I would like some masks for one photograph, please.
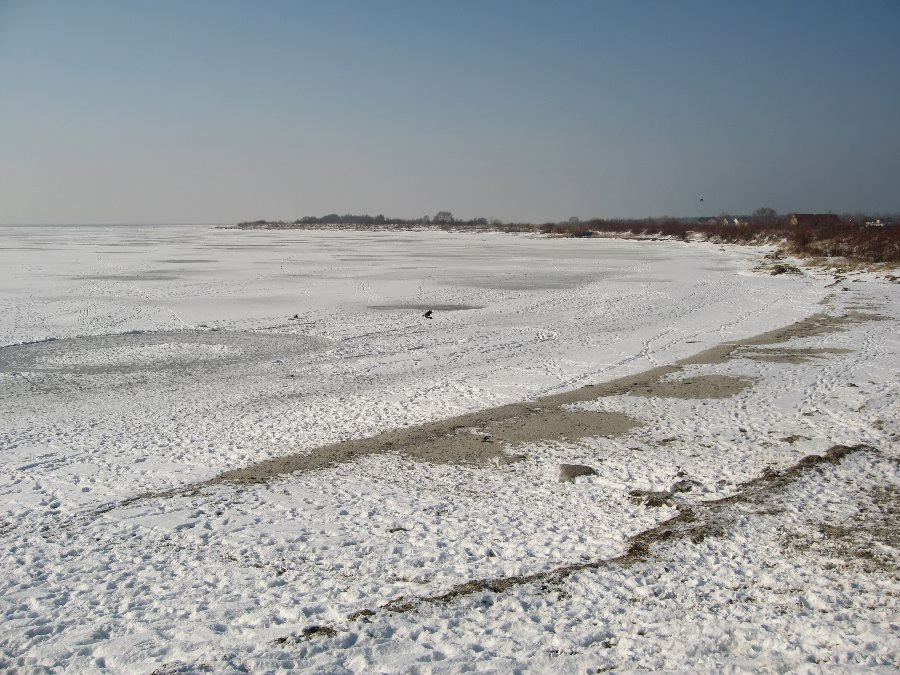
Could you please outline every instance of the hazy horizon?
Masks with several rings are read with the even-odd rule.
[[[446,209],[461,219],[480,217],[535,223],[578,218],[747,214],[764,205],[785,212],[900,213],[900,84],[894,55],[900,5],[893,1],[723,4],[706,0],[663,2],[448,3],[270,2],[263,5],[226,1],[131,3],[0,0],[0,224],[224,224],[256,219],[287,220],[336,212],[414,218]]]

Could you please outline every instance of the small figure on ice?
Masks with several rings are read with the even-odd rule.
[[[423,315],[423,317],[427,319],[431,319],[432,317],[433,310],[428,309]]]

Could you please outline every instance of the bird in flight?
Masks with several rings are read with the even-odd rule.
[[[433,311],[431,310],[427,310],[423,315],[423,317],[427,319],[431,319]]]

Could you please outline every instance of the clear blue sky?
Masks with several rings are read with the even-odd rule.
[[[101,223],[216,222],[357,212],[413,217],[448,209],[460,217],[480,216],[537,222],[577,217],[746,213],[764,205],[783,211],[900,211],[900,0],[649,1],[351,0],[241,2],[229,0],[0,0],[0,223]]]

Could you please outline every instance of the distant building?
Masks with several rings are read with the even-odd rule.
[[[841,226],[842,222],[836,214],[819,214],[797,213],[791,213],[788,217],[788,222],[791,226],[806,227],[826,227]]]

